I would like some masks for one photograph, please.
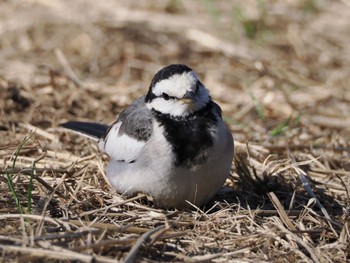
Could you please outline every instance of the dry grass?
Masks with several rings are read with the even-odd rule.
[[[184,261],[189,262],[231,261],[240,262],[345,262],[350,260],[350,196],[350,19],[349,1],[319,1],[313,0],[291,1],[241,1],[130,1],[120,4],[109,1],[42,1],[4,1],[0,3],[0,134],[2,139],[0,143],[0,249],[2,262],[113,262],[117,261],[132,262]],[[106,180],[103,166],[108,157],[100,155],[94,143],[58,128],[59,123],[69,120],[94,120],[111,124],[123,108],[147,90],[152,75],[161,67],[174,62],[182,62],[194,68],[224,110],[224,116],[235,137],[235,164],[226,185],[209,205],[190,211],[164,211],[153,207],[151,200],[144,196],[126,199],[113,191]],[[17,204],[9,188],[8,177],[19,200]],[[19,152],[15,153],[27,135],[27,140]]]

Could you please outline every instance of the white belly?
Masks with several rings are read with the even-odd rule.
[[[132,195],[136,193],[144,193],[153,197],[156,204],[162,207],[174,207],[181,208],[190,206],[188,202],[198,206],[205,204],[222,186],[229,175],[233,154],[233,142],[231,133],[223,128],[221,133],[216,135],[214,146],[210,149],[208,161],[202,165],[195,166],[190,169],[180,166],[175,168],[174,161],[174,157],[171,147],[163,136],[159,134],[163,132],[162,127],[154,126],[153,136],[149,140],[140,154],[141,158],[137,159],[134,163],[119,162],[112,160],[107,166],[106,173],[113,187],[121,194]]]

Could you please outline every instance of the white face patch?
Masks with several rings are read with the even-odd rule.
[[[185,116],[189,114],[199,110],[207,104],[209,100],[209,93],[207,89],[202,85],[200,85],[197,91],[197,84],[198,78],[195,72],[191,71],[180,74],[176,74],[169,78],[160,81],[153,87],[152,92],[157,96],[151,101],[145,105],[150,109],[154,109],[165,114],[169,114],[175,116]],[[181,100],[187,92],[191,92],[195,93],[196,102],[190,103],[186,103]],[[164,99],[162,95],[164,93],[171,97],[169,100]]]
[[[181,98],[184,96],[187,91],[194,91],[198,78],[194,72],[190,71],[191,72],[186,72],[182,74],[177,74],[167,79],[162,80],[155,85],[152,90],[155,95],[158,96],[162,95],[162,93],[165,93],[169,95],[174,97]]]

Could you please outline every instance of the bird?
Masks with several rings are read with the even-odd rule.
[[[151,196],[156,207],[184,209],[204,206],[219,191],[230,174],[234,151],[234,142],[232,134],[222,119],[222,112],[220,106],[213,101],[208,90],[200,80],[196,72],[186,65],[182,64],[171,64],[158,71],[152,79],[147,93],[128,106],[111,126],[92,122],[69,121],[61,124],[61,126],[86,136],[97,141],[99,149],[111,158],[106,166],[106,174],[111,185],[119,193],[129,197],[140,193]]]

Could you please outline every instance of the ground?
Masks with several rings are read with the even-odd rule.
[[[349,262],[350,172],[350,1],[310,0],[288,1],[259,0],[235,1],[184,1],[178,0],[156,1],[86,1],[32,0],[28,1],[1,1],[0,6],[0,162],[0,247],[2,262],[133,262],[211,262]],[[141,195],[128,199],[113,191],[106,179],[104,167],[109,158],[99,152],[94,142],[66,131],[58,125],[67,120],[93,121],[111,124],[123,109],[139,96],[146,93],[152,76],[162,67],[172,63],[185,63],[194,69],[223,110],[223,116],[235,139],[235,157],[231,174],[224,187],[208,205],[188,211],[164,210],[154,207],[151,199]]]

